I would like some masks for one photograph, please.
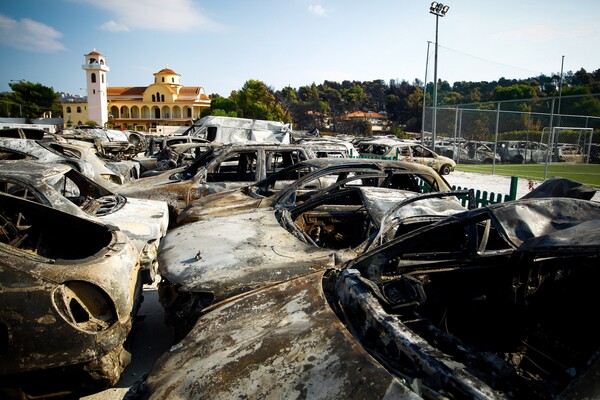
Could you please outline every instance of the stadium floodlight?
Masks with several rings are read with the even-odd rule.
[[[430,8],[430,13],[436,16],[435,43],[434,68],[434,87],[433,106],[432,129],[432,135],[431,148],[435,151],[436,130],[437,120],[437,90],[438,84],[437,75],[438,53],[438,28],[439,16],[444,17],[449,10],[449,6],[436,2],[432,2]]]

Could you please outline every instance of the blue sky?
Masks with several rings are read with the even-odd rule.
[[[424,80],[428,45],[431,40],[427,80],[432,82],[436,17],[429,13],[430,0],[376,0],[371,2],[352,0],[19,0],[0,0],[0,91],[10,91],[9,81],[22,79],[51,87],[55,90],[84,95],[85,86],[84,55],[95,49],[105,56],[110,71],[107,76],[108,86],[147,86],[153,83],[153,73],[167,67],[180,74],[184,86],[203,86],[207,94],[216,93],[226,97],[250,79],[258,79],[277,91],[289,85],[295,88],[327,80],[340,82],[347,80],[369,81],[374,79],[405,81]],[[593,0],[551,1],[543,0],[503,0],[499,1],[451,0],[445,17],[439,19],[438,78],[453,83],[457,81],[490,81],[560,73],[563,55],[565,73],[583,68],[590,72],[600,69],[600,2]]]

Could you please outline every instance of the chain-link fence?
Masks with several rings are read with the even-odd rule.
[[[422,141],[437,152],[452,158],[458,163],[546,163],[561,162],[584,163],[600,163],[600,94],[589,95],[567,96],[465,104],[453,106],[438,106],[436,111],[430,107],[425,109],[425,133]],[[436,124],[431,123],[436,115]]]

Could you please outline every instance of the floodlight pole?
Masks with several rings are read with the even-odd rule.
[[[561,102],[563,83],[563,74],[564,60],[565,56],[563,54],[561,62],[561,69],[559,86],[558,107],[558,126],[561,126]]]
[[[437,125],[437,92],[438,84],[437,75],[438,53],[438,36],[439,16],[443,17],[448,12],[449,6],[433,1],[431,4],[430,9],[430,13],[436,16],[435,41],[434,64],[434,83],[433,106],[432,129],[432,136],[431,147],[435,152],[435,145]]]
[[[425,77],[423,91],[423,102],[422,119],[421,140],[421,144],[424,144],[425,129],[426,109],[426,99],[427,77],[428,67],[429,53],[430,53],[429,49],[430,45],[432,42],[431,41],[427,41],[427,54],[426,58]]]

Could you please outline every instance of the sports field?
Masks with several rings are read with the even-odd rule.
[[[558,176],[576,181],[596,188],[600,188],[600,164],[582,164],[560,163],[554,163],[550,164],[499,164],[495,165],[485,164],[478,165],[474,164],[457,164],[456,170],[467,172],[485,173],[509,176],[516,176],[522,178],[541,181],[556,176]]]

